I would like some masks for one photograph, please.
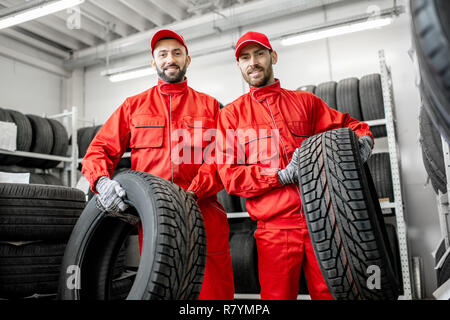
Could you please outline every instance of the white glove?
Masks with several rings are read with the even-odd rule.
[[[293,184],[298,184],[299,180],[298,174],[298,170],[300,154],[300,148],[298,148],[294,151],[292,159],[285,169],[279,170],[278,173],[278,178],[280,182],[282,185]]]
[[[369,159],[372,153],[373,141],[371,137],[367,135],[365,135],[359,138],[360,150],[360,155],[361,159],[363,162],[364,163]]]
[[[105,176],[102,176],[98,181],[96,185],[96,191],[98,192],[97,201],[97,205],[101,210],[106,211],[110,213],[116,213],[125,211],[129,206],[122,200],[125,198],[126,192],[120,185],[117,181],[112,180]]]

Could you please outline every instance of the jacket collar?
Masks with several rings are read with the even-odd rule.
[[[275,78],[275,83],[262,87],[255,87],[251,86],[250,89],[250,93],[252,97],[256,100],[260,102],[270,97],[272,97],[280,94],[281,92],[281,85],[279,80]]]
[[[158,79],[158,84],[157,86],[162,94],[182,94],[186,92],[188,87],[186,77],[183,82],[177,83],[170,83],[166,82],[159,78]]]

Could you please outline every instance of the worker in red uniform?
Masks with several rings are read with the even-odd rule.
[[[117,182],[111,179],[114,169],[128,147],[131,148],[131,169],[150,173],[171,181],[186,190],[196,198],[203,216],[206,233],[207,254],[204,278],[199,299],[234,299],[233,273],[228,239],[229,235],[229,227],[225,210],[216,200],[216,194],[223,188],[214,163],[208,164],[203,160],[203,153],[210,142],[204,136],[210,129],[214,130],[219,109],[219,102],[208,95],[196,91],[188,86],[185,74],[191,60],[183,37],[170,30],[160,30],[151,39],[152,65],[157,71],[159,77],[157,85],[144,92],[129,98],[111,115],[92,142],[82,162],[82,172],[89,182],[92,190],[98,194],[98,205],[104,210],[111,213],[117,213],[125,210],[127,206],[124,201],[127,192]],[[142,230],[140,229],[140,244],[142,248]]]
[[[328,107],[321,99],[309,92],[294,91],[283,89],[279,80],[274,78],[272,65],[277,63],[278,58],[266,35],[256,32],[247,32],[237,42],[235,52],[238,66],[244,79],[250,86],[250,92],[243,95],[222,110],[219,115],[217,127],[217,165],[219,174],[228,193],[247,198],[246,207],[251,218],[257,221],[257,229],[255,233],[257,244],[261,299],[296,299],[299,291],[299,279],[302,266],[306,277],[309,292],[312,299],[332,299],[317,262],[309,235],[302,207],[298,182],[299,147],[304,140],[313,135],[337,128],[348,127],[358,135],[361,147],[360,152],[364,162],[370,156],[373,145],[373,138],[368,125]]]

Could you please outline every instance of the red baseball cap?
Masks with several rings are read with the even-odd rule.
[[[250,31],[246,33],[237,41],[235,51],[236,60],[239,60],[239,55],[241,50],[246,46],[253,43],[256,43],[263,46],[271,51],[273,51],[272,47],[266,35],[262,33],[251,31]]]
[[[151,43],[151,45],[152,55],[154,50],[156,43],[160,40],[164,38],[172,38],[180,42],[186,49],[186,53],[188,53],[188,49],[184,39],[182,36],[171,30],[165,29],[157,31],[152,38]]]

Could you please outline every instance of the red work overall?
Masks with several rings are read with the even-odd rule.
[[[301,204],[300,192],[298,186],[292,185],[282,186],[278,180],[277,171],[286,167],[292,158],[293,153],[307,137],[333,129],[348,127],[356,132],[358,136],[371,135],[368,125],[330,108],[319,98],[308,92],[286,90],[281,88],[278,80],[274,84],[259,88],[252,87],[250,92],[240,97],[221,111],[218,118],[217,133],[223,139],[217,139],[217,165],[220,177],[228,193],[247,198],[247,210],[251,218],[257,221],[255,236],[257,243],[261,299],[296,299],[298,293],[300,272],[303,265],[311,299],[333,299],[325,283],[313,250]]]
[[[234,295],[233,273],[228,239],[229,235],[229,227],[225,211],[217,201],[216,195],[223,187],[214,164],[202,163],[204,148],[209,144],[208,140],[203,141],[202,137],[208,129],[215,129],[219,105],[215,99],[188,87],[187,82],[172,84],[159,80],[158,85],[140,94],[129,98],[111,115],[90,145],[82,162],[82,170],[93,190],[97,179],[103,176],[111,177],[118,162],[127,148],[131,148],[131,169],[150,173],[173,182],[186,190],[193,190],[199,198],[198,203],[202,213],[206,231],[207,255],[204,279],[199,299],[233,299]],[[192,137],[185,142],[191,144],[190,161],[185,158],[175,158],[180,155],[172,154],[181,140],[180,130]],[[193,137],[200,130],[200,139]],[[140,244],[142,248],[142,234],[140,229]]]

